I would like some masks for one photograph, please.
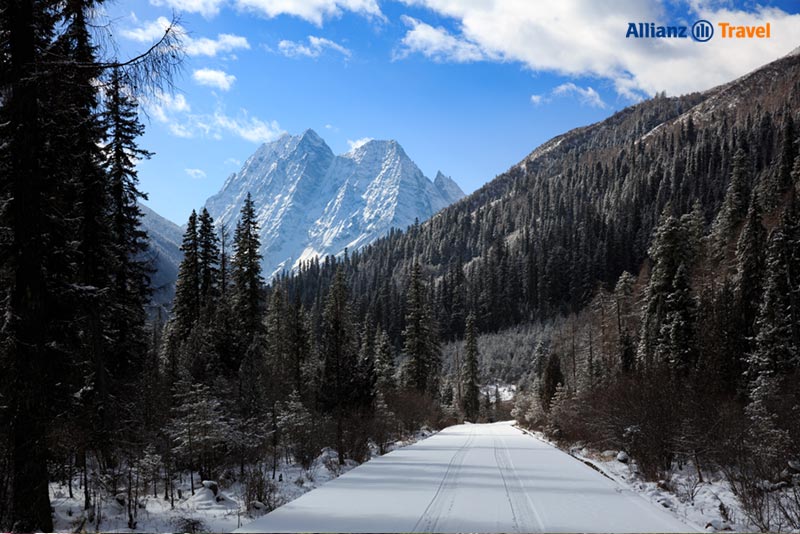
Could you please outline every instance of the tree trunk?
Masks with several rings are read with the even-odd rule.
[[[88,461],[87,456],[85,450],[83,453],[83,475],[84,497],[84,510],[87,510],[91,508],[91,498],[88,480]]]
[[[5,151],[11,154],[9,169],[11,196],[9,211],[13,243],[11,253],[3,262],[10,271],[11,294],[6,316],[10,318],[10,328],[4,327],[10,334],[10,372],[7,380],[18,385],[11,389],[10,407],[11,417],[10,437],[12,470],[11,491],[11,524],[13,529],[24,531],[53,531],[53,525],[49,499],[46,443],[48,412],[46,379],[49,363],[44,334],[47,330],[46,309],[47,292],[44,270],[44,216],[42,202],[42,175],[38,154],[42,144],[40,125],[39,90],[42,76],[37,73],[35,8],[32,0],[4,2],[5,17],[10,24],[6,27],[10,66],[8,77],[11,89],[4,104],[9,111],[11,137]]]

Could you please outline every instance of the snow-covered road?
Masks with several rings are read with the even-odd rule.
[[[699,530],[626,489],[561,451],[526,434],[506,423],[452,426],[425,440],[374,459],[242,528],[238,532],[612,532],[685,532]]]

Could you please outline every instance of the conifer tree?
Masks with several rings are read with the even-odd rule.
[[[438,391],[438,381],[440,369],[440,348],[433,318],[428,304],[425,285],[422,279],[420,264],[416,262],[413,267],[407,293],[407,303],[406,326],[404,333],[404,350],[408,358],[408,371],[409,385],[421,393],[436,395]]]
[[[564,376],[562,372],[560,358],[555,352],[551,352],[547,359],[546,365],[542,374],[541,382],[537,388],[540,400],[540,405],[545,412],[549,411],[553,399],[559,386],[565,384]]]
[[[198,280],[198,297],[202,312],[210,319],[214,313],[214,306],[220,292],[220,258],[219,241],[213,220],[205,207],[198,219],[197,246]]]
[[[626,271],[620,275],[614,290],[618,345],[617,346],[617,353],[619,360],[620,369],[624,374],[632,371],[635,365],[635,347],[632,333],[630,332],[629,323],[632,310],[633,285],[635,281],[634,277]]]
[[[139,190],[135,159],[149,159],[151,153],[138,147],[135,139],[144,133],[144,127],[138,120],[137,103],[127,92],[120,68],[111,71],[105,114],[108,142],[105,148],[105,168],[109,182],[109,214],[114,261],[111,268],[111,291],[113,304],[108,335],[110,360],[109,367],[117,405],[125,416],[115,418],[125,422],[128,439],[132,444],[129,454],[138,454],[142,432],[140,428],[134,431],[134,426],[143,422],[136,414],[140,405],[140,388],[151,386],[143,383],[147,378],[147,351],[146,310],[150,296],[150,268],[144,254],[148,249],[147,236],[141,226],[142,213],[138,202],[147,197]]]
[[[475,422],[480,408],[480,400],[478,358],[478,354],[477,337],[474,314],[471,314],[467,317],[465,331],[465,352],[464,369],[462,373],[463,389],[462,409],[466,419]]]
[[[311,333],[308,326],[306,314],[298,298],[294,303],[289,305],[287,311],[285,330],[286,342],[286,352],[288,363],[287,376],[292,388],[302,397],[308,393],[309,385],[306,381],[311,378],[308,368],[310,362],[311,344]]]
[[[385,395],[395,389],[396,385],[396,369],[393,349],[389,338],[385,331],[378,327],[375,333],[374,345],[375,355],[375,364],[377,379],[376,388]]]
[[[800,331],[797,305],[800,299],[800,234],[796,206],[792,204],[784,212],[781,223],[770,235],[766,265],[767,276],[764,285],[764,295],[757,321],[758,332],[754,351],[748,361],[748,377],[750,381],[750,403],[746,408],[754,426],[752,433],[755,448],[769,460],[778,461],[792,442],[792,433],[797,438],[796,423],[796,410],[800,409],[800,402],[792,376],[800,369]]]
[[[717,253],[723,255],[736,227],[744,218],[747,212],[749,203],[750,163],[745,152],[740,146],[734,154],[730,181],[722,205],[716,219],[713,232],[717,243]]]
[[[137,195],[132,167],[104,147],[104,141],[136,151],[132,138],[141,131],[125,109],[129,104],[115,100],[113,71],[106,103],[112,114],[101,112],[98,81],[110,81],[103,74],[116,63],[101,63],[92,36],[92,15],[101,0],[50,1],[11,1],[0,10],[0,71],[0,186],[2,239],[0,243],[0,278],[2,282],[2,355],[5,378],[16,386],[0,393],[8,407],[8,416],[8,450],[1,453],[10,460],[8,481],[11,501],[0,503],[0,527],[23,531],[53,531],[48,492],[48,430],[55,430],[55,419],[75,436],[76,458],[95,453],[105,465],[115,464],[116,445],[124,445],[115,432],[132,413],[114,414],[128,398],[124,388],[137,380],[131,373],[144,351],[140,329],[145,311],[136,303],[146,301],[146,281],[136,256],[143,235],[137,234],[135,200],[124,193]],[[169,66],[175,62],[152,60],[164,50],[158,46],[127,64],[151,75],[145,85],[169,78]],[[175,59],[181,51],[172,38],[164,41]],[[120,195],[119,182],[132,187]]]
[[[264,280],[261,275],[261,255],[259,251],[260,243],[254,203],[249,192],[242,207],[239,220],[237,224],[234,236],[234,254],[232,262],[233,296],[234,312],[239,324],[240,333],[246,338],[250,338],[261,331],[262,302],[262,292]]]
[[[666,305],[668,309],[662,328],[661,336],[663,340],[659,348],[662,360],[670,363],[672,368],[685,375],[695,362],[695,309],[696,305],[691,294],[690,282],[686,266],[681,262],[673,280],[671,291],[667,297]]]
[[[10,508],[6,525],[21,531],[53,531],[53,525],[49,500],[46,439],[48,415],[48,390],[53,378],[46,370],[55,359],[45,334],[54,297],[47,270],[49,228],[47,194],[53,187],[45,172],[49,164],[44,156],[48,143],[45,124],[48,111],[46,105],[47,84],[53,73],[43,73],[40,65],[42,52],[54,29],[54,21],[32,2],[10,2],[0,12],[0,30],[3,34],[3,91],[1,130],[4,142],[0,143],[2,159],[3,201],[8,203],[2,214],[4,227],[8,229],[12,243],[2,253],[3,287],[8,289],[2,331],[6,335],[8,370],[5,381],[17,384],[8,394],[10,464],[13,469],[10,480]]]
[[[322,360],[322,378],[320,396],[321,408],[323,412],[333,414],[335,425],[336,444],[340,464],[344,464],[345,454],[345,445],[344,440],[346,428],[347,411],[353,404],[354,370],[357,364],[354,330],[348,292],[343,270],[340,268],[337,272],[326,299],[323,320],[320,351]]]
[[[754,197],[748,210],[744,227],[737,242],[736,257],[737,264],[736,283],[737,297],[741,311],[742,324],[744,328],[743,336],[748,347],[756,333],[756,320],[763,290],[764,257],[766,234],[762,221],[760,206],[756,197]],[[749,352],[745,347],[744,353]]]
[[[176,293],[173,308],[173,321],[175,325],[175,332],[179,340],[185,340],[199,318],[200,302],[200,279],[198,229],[196,212],[193,210],[188,220],[181,247],[183,258],[180,265],[176,285]]]
[[[265,321],[267,346],[269,366],[271,370],[271,398],[276,399],[282,399],[292,391],[292,365],[290,361],[288,331],[288,307],[284,297],[283,291],[279,286],[272,291]]]

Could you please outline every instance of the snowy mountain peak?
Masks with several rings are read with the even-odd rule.
[[[464,196],[463,192],[454,180],[450,177],[445,175],[439,170],[434,180],[434,185],[444,196],[451,197],[459,196],[459,198]]]
[[[346,248],[355,250],[386,234],[392,228],[406,228],[417,219],[424,220],[465,195],[453,180],[439,173],[434,181],[429,180],[395,140],[370,140],[357,144],[347,153],[337,156],[315,131],[309,129],[298,135],[285,134],[276,140],[263,145],[246,161],[241,170],[227,179],[220,192],[207,200],[206,207],[218,223],[230,229],[234,226],[247,193],[251,193],[256,205],[261,237],[264,273],[269,277],[319,255],[339,254]]]

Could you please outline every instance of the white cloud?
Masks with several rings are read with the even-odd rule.
[[[518,62],[535,71],[548,71],[571,76],[594,76],[612,81],[617,92],[632,99],[664,90],[670,95],[706,89],[737,77],[792,50],[800,33],[800,14],[792,15],[777,8],[758,5],[751,11],[729,8],[725,2],[692,0],[690,21],[670,20],[663,0],[644,2],[637,0],[620,0],[610,3],[582,0],[544,2],[471,0],[403,0],[406,4],[426,7],[454,22],[452,31],[406,17],[404,21],[410,26],[394,57],[418,53],[435,60],[462,62],[484,60]],[[688,39],[625,39],[628,22],[654,22],[663,24],[690,23],[699,18],[745,25],[771,23],[772,39],[722,39],[717,35],[705,44]]]
[[[579,100],[581,104],[599,108],[606,108],[607,105],[597,91],[591,86],[583,87],[577,85],[571,82],[567,82],[552,89],[549,93],[543,94],[531,94],[530,99],[531,103],[535,106],[550,102],[556,97],[574,96]]]
[[[192,13],[198,13],[207,18],[213,17],[219,13],[221,6],[225,0],[150,0],[151,4],[157,6],[164,6],[172,8],[178,11]]]
[[[595,89],[589,86],[584,88],[570,82],[557,86],[551,93],[556,96],[572,95],[576,95],[582,104],[585,104],[594,107],[603,108],[607,107],[605,103]]]
[[[154,97],[142,98],[142,104],[147,115],[152,117],[159,122],[165,123],[169,121],[169,116],[189,112],[191,108],[183,94],[177,94],[173,95],[162,91],[157,91]]]
[[[349,146],[351,151],[356,149],[373,140],[373,138],[369,137],[365,137],[355,140],[346,140]]]
[[[191,113],[191,109],[185,98],[180,94],[175,96],[165,93],[157,93],[154,98],[144,99],[142,103],[146,113],[156,121],[164,125],[172,135],[183,138],[209,137],[215,139],[222,139],[225,134],[231,134],[251,142],[267,142],[277,138],[284,133],[276,121],[264,121],[256,117],[251,117],[247,111],[243,109],[234,117],[225,114],[222,110],[218,110],[212,114],[202,113]]]
[[[404,14],[401,18],[406,25],[410,27],[401,42],[401,48],[394,53],[395,59],[402,59],[412,53],[420,53],[435,61],[449,61],[461,63],[479,61],[489,59],[500,59],[497,55],[483,49],[475,43],[462,38],[455,37],[442,27],[434,27]]]
[[[232,34],[219,34],[216,39],[204,37],[196,38],[190,37],[182,26],[176,25],[172,30],[180,34],[187,56],[204,56],[213,57],[221,53],[231,52],[238,49],[250,49],[249,43],[245,37]],[[171,22],[166,17],[159,17],[158,19],[145,23],[139,27],[122,30],[123,37],[142,43],[150,43],[159,40]]]
[[[347,11],[384,21],[384,17],[380,10],[377,0],[235,0],[236,7],[240,9],[254,12],[270,18],[282,15],[296,16],[321,27],[324,20],[340,16]]]
[[[227,158],[224,163],[227,165],[236,167],[240,167],[242,163],[241,160],[234,158]]]
[[[278,43],[278,47],[281,53],[287,57],[298,57],[302,56],[314,58],[318,57],[323,53],[326,48],[338,52],[347,58],[351,57],[352,54],[350,50],[339,44],[328,39],[314,36],[308,36],[308,44],[287,40],[283,40]]]
[[[283,133],[284,133],[276,121],[266,122],[254,117],[249,117],[248,113],[243,110],[238,117],[234,118],[226,115],[220,112],[215,113],[213,117],[213,126],[224,131],[234,134],[248,141],[259,143],[267,142],[276,139]]]
[[[238,49],[250,49],[250,45],[245,37],[229,34],[218,34],[217,39],[203,38],[186,40],[186,51],[189,56],[206,56],[213,57],[220,53],[231,52]]]
[[[206,178],[206,174],[203,170],[194,168],[186,168],[185,171],[187,175],[194,179],[201,179]]]
[[[198,84],[205,86],[213,87],[227,92],[232,86],[236,79],[236,77],[221,70],[203,68],[194,71],[193,78]]]

